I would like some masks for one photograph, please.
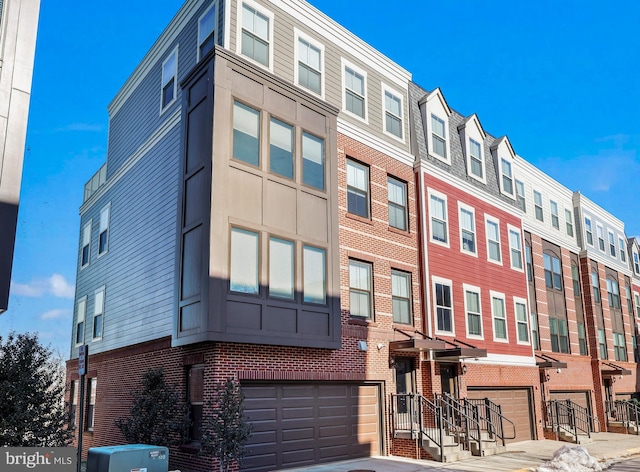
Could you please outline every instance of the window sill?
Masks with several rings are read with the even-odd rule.
[[[377,323],[372,320],[367,318],[357,317],[350,317],[347,322],[350,325],[362,326],[373,327],[377,327],[379,323]]]
[[[373,222],[368,218],[366,218],[347,212],[345,216],[348,218],[373,226]]]
[[[411,233],[407,230],[403,230],[390,226],[389,225],[388,229],[390,232],[404,236],[409,237],[411,236]]]

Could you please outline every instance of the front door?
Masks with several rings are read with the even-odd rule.
[[[451,397],[457,398],[458,394],[457,383],[457,379],[456,364],[440,364],[441,382],[441,388],[443,394],[448,393]]]
[[[413,358],[396,358],[395,376],[396,380],[396,393],[399,395],[404,395],[414,393],[415,389],[414,380]],[[397,410],[401,414],[407,414],[409,410],[409,396],[399,396]]]
[[[604,378],[603,380],[605,392],[605,401],[606,409],[608,413],[609,417],[615,418],[615,407],[613,399],[613,389],[612,382],[611,378]]]

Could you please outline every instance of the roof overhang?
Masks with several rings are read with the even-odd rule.
[[[546,359],[542,361],[538,361],[537,360],[536,365],[541,369],[553,368],[551,369],[559,368],[567,368],[567,364],[568,363],[555,360],[552,360]]]
[[[392,352],[421,352],[439,349],[443,349],[446,344],[442,341],[430,339],[413,338],[409,339],[389,342],[389,350]]]
[[[442,361],[456,362],[457,361],[468,358],[482,358],[487,357],[487,350],[473,347],[466,347],[461,346],[457,347],[454,347],[437,350],[434,353],[435,360]]]
[[[600,365],[601,374],[608,377],[611,376],[626,376],[632,374],[631,370],[625,369],[624,367],[611,363],[604,363]]]

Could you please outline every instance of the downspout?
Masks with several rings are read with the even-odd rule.
[[[426,207],[424,183],[425,172],[422,164],[420,161],[418,176],[419,180],[418,185],[418,190],[420,193],[420,206],[419,210],[420,220],[420,228],[421,232],[420,239],[422,259],[421,270],[423,285],[423,296],[424,314],[425,320],[423,320],[424,328],[429,337],[433,337],[432,322],[430,314],[431,310],[430,300],[429,279],[428,281],[429,270],[427,246]]]

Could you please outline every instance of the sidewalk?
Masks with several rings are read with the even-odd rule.
[[[516,442],[507,446],[507,453],[486,457],[475,457],[467,460],[445,464],[439,462],[431,461],[406,459],[397,457],[373,457],[292,469],[287,472],[405,472],[434,471],[497,472],[527,471],[532,467],[536,467],[551,459],[555,451],[565,445],[576,446],[565,442],[546,440]],[[640,436],[610,433],[592,433],[593,442],[582,446],[587,449],[591,456],[601,460],[621,458],[640,454]]]

